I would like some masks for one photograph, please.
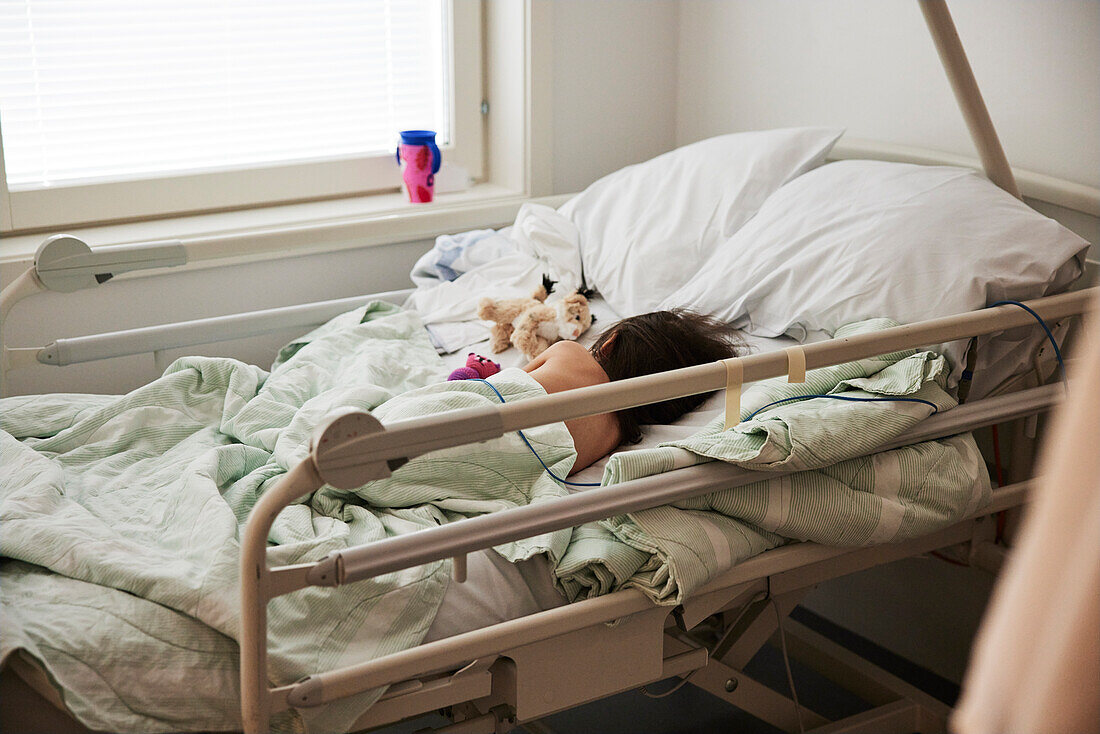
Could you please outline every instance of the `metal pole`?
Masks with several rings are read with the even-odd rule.
[[[727,383],[725,365],[718,362],[578,389],[500,406],[504,431],[512,430],[642,405],[687,395],[723,389]],[[1036,323],[1031,316],[1017,307],[1006,305],[807,345],[804,349],[807,369],[819,368],[930,344],[940,343]],[[1026,302],[1044,319],[1052,321],[1087,311],[1100,287]],[[787,374],[788,364],[786,355],[781,351],[742,356],[743,382],[748,383]]]
[[[8,315],[12,307],[19,301],[31,295],[46,290],[36,273],[35,268],[31,267],[18,276],[11,284],[0,291],[0,397],[5,396],[5,374],[9,366],[8,347],[3,334]]]
[[[945,0],[920,0],[920,7],[961,111],[979,155],[985,173],[992,182],[1017,198],[1022,198],[1019,189],[983,99]]]
[[[400,303],[411,291],[389,292],[264,310],[98,334],[58,339],[42,349],[41,362],[61,366],[77,363],[231,340],[320,325],[337,315],[373,300]]]
[[[288,503],[321,487],[324,483],[317,474],[311,460],[307,458],[289,471],[279,482],[263,493],[250,513],[242,534],[240,576],[241,589],[240,660],[240,681],[243,729],[246,734],[262,734],[268,731],[271,706],[267,672],[267,603],[272,596],[266,554],[268,534],[277,515]]]

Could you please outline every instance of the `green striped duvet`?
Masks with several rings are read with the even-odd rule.
[[[384,422],[500,402],[489,387],[478,382],[442,382],[447,374],[416,315],[375,302],[338,317],[281,350],[270,372],[229,359],[182,358],[151,384],[123,396],[53,395],[0,400],[0,656],[30,654],[64,692],[66,705],[91,729],[152,732],[239,729],[237,664],[239,532],[256,498],[306,455],[311,430],[328,414],[343,407],[370,410]],[[612,483],[713,459],[800,473],[668,506],[511,543],[496,549],[513,561],[546,552],[563,591],[572,600],[633,585],[670,604],[740,560],[794,538],[854,546],[903,539],[942,526],[986,501],[989,482],[969,436],[863,457],[931,411],[920,404],[867,405],[811,400],[767,411],[727,432],[717,422],[684,442],[612,456],[603,482]],[[388,478],[349,492],[325,488],[282,511],[269,536],[272,564],[318,561],[332,551],[476,515],[565,496],[514,433],[503,438],[416,457]],[[270,671],[275,684],[418,645],[433,620],[447,585],[449,561],[442,561],[338,588],[300,590],[269,605]],[[806,391],[915,396],[947,409],[954,404],[942,388],[946,365],[933,354],[909,352],[811,372],[804,386],[771,381],[750,387],[742,401],[744,415],[773,400]],[[329,706],[279,717],[280,730],[342,731],[380,694],[375,691]],[[576,456],[564,423],[524,431],[548,467],[566,476]],[[521,370],[506,370],[490,379],[509,402],[544,394],[537,383]],[[882,321],[853,326],[856,331],[883,327]]]
[[[177,361],[157,380],[124,396],[48,395],[0,400],[0,656],[20,650],[36,659],[64,692],[66,705],[90,728],[111,731],[222,730],[240,728],[237,668],[239,532],[255,499],[307,454],[310,431],[328,412],[349,407],[373,411],[383,422],[499,402],[488,386],[475,382],[445,382],[446,372],[416,315],[377,302],[339,317],[282,350],[271,372],[228,359],[188,358]],[[283,510],[270,533],[272,564],[318,561],[334,550],[435,526],[455,519],[546,500],[564,495],[515,434],[414,459],[386,479],[348,493],[326,488]],[[448,560],[333,589],[304,589],[269,604],[270,673],[281,685],[321,670],[377,657],[419,644],[433,620],[448,582]],[[377,691],[302,714],[285,715],[274,723],[284,730],[342,731],[378,697]],[[562,476],[576,458],[568,431],[559,423],[526,432],[545,461]],[[546,552],[552,560],[563,554],[570,535],[568,529],[497,548],[511,561]],[[519,369],[493,376],[493,383],[509,401],[545,394],[537,383]]]
[[[625,587],[639,587],[659,603],[676,603],[717,575],[753,555],[796,539],[838,546],[861,546],[906,540],[946,526],[979,509],[990,499],[989,474],[969,433],[880,453],[869,453],[932,414],[932,406],[914,402],[858,402],[813,398],[772,407],[726,431],[721,416],[693,437],[652,448],[615,454],[605,469],[603,484],[612,484],[710,460],[730,462],[749,469],[798,472],[588,525],[574,531],[575,539],[555,570],[561,590],[573,600]],[[784,378],[758,382],[746,390],[742,398],[742,419],[770,403],[794,396],[829,394],[856,397],[890,396],[923,399],[943,412],[956,404],[943,388],[949,368],[942,356],[913,350],[808,372],[803,384],[788,384]],[[841,327],[836,338],[897,325],[883,318]]]

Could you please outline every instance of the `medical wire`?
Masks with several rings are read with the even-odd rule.
[[[593,487],[601,486],[601,483],[589,483],[573,482],[559,477],[552,472],[535,450],[521,429],[516,432],[549,476],[559,482],[570,486]],[[478,378],[471,378],[474,380],[486,384],[496,395],[502,404],[506,402],[503,396],[496,387],[486,380]]]
[[[865,398],[849,396],[817,394],[789,397],[766,404],[749,415],[744,421],[751,420],[759,413],[770,407],[789,402],[815,398],[823,398],[854,402],[909,402],[925,404],[932,407],[934,416],[938,411],[938,407],[930,401],[918,398],[896,397],[871,397]]]
[[[1038,323],[1043,330],[1048,340],[1052,346],[1061,371],[1062,379],[1068,394],[1068,378],[1063,358],[1059,347],[1053,335],[1051,330],[1043,319],[1031,308],[1025,304],[1018,301],[1006,299],[998,301],[989,306],[994,307],[1001,305],[1014,305],[1024,310],[1032,316]]]
[[[744,421],[750,420],[768,408],[790,402],[816,398],[832,399],[853,402],[907,402],[923,404],[931,407],[934,415],[940,411],[933,402],[919,398],[905,397],[860,397],[837,395],[811,394],[790,397],[771,402],[752,412]],[[1060,349],[1050,329],[1042,318],[1033,310],[1023,303],[1012,300],[1003,300],[993,303],[990,307],[1002,305],[1014,305],[1020,307],[1034,317],[1042,329],[1053,348],[1061,371],[1063,383],[1068,386],[1065,366]],[[573,482],[559,477],[553,473],[538,454],[522,431],[518,429],[516,432],[549,476],[559,482],[570,486],[589,487],[601,486],[601,483],[591,483]],[[506,402],[499,390],[485,379],[474,378],[490,387],[502,404]]]
[[[939,412],[936,405],[929,401],[917,398],[893,397],[883,397],[863,398],[848,396],[815,394],[813,395],[795,396],[775,401],[759,408],[748,416],[745,420],[750,420],[758,414],[770,407],[793,401],[815,398],[824,398],[860,402],[909,402],[922,403],[933,408],[933,415]],[[1025,304],[1015,300],[1001,300],[989,305],[992,307],[1003,305],[1014,305],[1024,310],[1032,316],[1043,330],[1048,340],[1052,346],[1061,371],[1063,383],[1068,386],[1065,366],[1061,352],[1052,332],[1043,319],[1032,309]]]

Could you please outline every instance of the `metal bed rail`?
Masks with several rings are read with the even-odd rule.
[[[518,508],[332,554],[322,562],[271,569],[266,564],[267,535],[276,516],[288,503],[327,484],[349,489],[386,476],[410,458],[426,452],[492,438],[508,431],[607,412],[727,387],[727,364],[717,362],[534,398],[520,403],[457,411],[427,418],[399,421],[384,427],[368,413],[353,411],[333,417],[316,430],[310,455],[257,500],[242,536],[241,578],[242,586],[241,667],[242,711],[246,731],[263,731],[276,701],[266,682],[266,604],[271,598],[311,585],[337,585],[447,557],[457,557],[510,540],[661,504],[751,480],[744,471],[723,465],[707,465],[678,470],[674,487],[664,475],[601,488],[535,507]],[[1029,314],[1008,305],[805,346],[806,367],[812,369],[941,342],[1001,331],[1034,322]],[[989,399],[955,409],[936,422],[929,418],[908,441],[928,440],[937,428],[947,435],[1044,410],[1053,403],[1058,386]],[[1047,321],[1087,312],[1100,288],[1033,300],[1026,304]],[[782,351],[731,359],[739,364],[746,382],[788,374],[788,356]],[[292,699],[302,706],[313,696],[301,691]],[[291,706],[291,693],[278,688],[280,700]]]
[[[752,471],[717,461],[677,470],[675,484],[670,484],[668,475],[656,475],[580,493],[544,505],[526,506],[486,515],[336,553],[319,563],[272,569],[272,588],[295,589],[310,585],[337,586],[445,558],[456,557],[521,538],[689,498],[714,491],[740,487],[756,481],[784,476],[793,472]],[[314,706],[400,680],[413,661],[430,666],[428,672],[451,667],[488,653],[501,641],[487,634],[479,644],[410,650],[381,659],[315,675],[297,683],[275,689],[272,713],[292,706]],[[1062,385],[1051,385],[980,401],[934,417],[878,449],[882,451],[969,431],[994,422],[1003,422],[1049,410],[1061,400]],[[591,615],[606,616],[602,606],[593,606],[574,624],[592,624]],[[609,619],[627,614],[608,601],[616,610]],[[847,549],[827,549],[824,557]]]
[[[413,291],[399,290],[380,293],[201,319],[70,338],[59,338],[35,351],[36,362],[57,366],[141,354],[154,353],[161,350],[209,344],[296,329],[301,330],[322,325],[333,317],[374,300],[380,300],[399,304]]]

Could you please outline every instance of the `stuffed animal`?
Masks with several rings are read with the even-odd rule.
[[[460,367],[451,372],[447,379],[449,381],[472,379],[484,379],[499,372],[501,368],[499,364],[479,355],[472,353],[469,353],[464,367]]]
[[[544,275],[543,282],[529,298],[497,300],[485,298],[479,302],[478,318],[494,322],[491,332],[491,350],[498,354],[514,344],[529,360],[533,359],[558,340],[576,340],[594,322],[585,293],[579,290],[552,301],[546,301],[555,283]]]

